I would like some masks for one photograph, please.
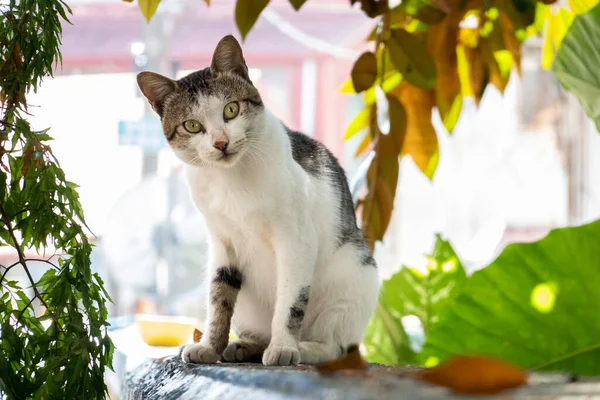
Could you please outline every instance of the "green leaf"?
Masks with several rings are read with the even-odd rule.
[[[401,318],[393,309],[381,303],[381,300],[366,330],[364,343],[367,353],[367,360],[371,362],[387,365],[404,365],[417,363],[417,356],[414,350],[410,346],[410,340],[402,325]]]
[[[138,5],[147,22],[149,23],[151,19],[156,12],[159,4],[161,0],[138,0]]]
[[[427,89],[435,88],[436,71],[434,62],[426,47],[425,43],[415,36],[402,29],[396,29],[392,31],[390,39],[386,43],[391,58],[394,64],[402,75],[404,80],[420,88]]]
[[[476,354],[496,357],[525,369],[556,371],[566,371],[580,375],[600,375],[600,315],[597,308],[600,303],[600,248],[597,241],[600,236],[600,220],[586,225],[552,230],[544,239],[532,243],[512,244],[506,247],[497,259],[485,268],[474,273],[451,305],[442,312],[439,322],[432,327],[423,355],[443,360],[453,355],[467,355]]]
[[[269,4],[269,0],[236,0],[235,17],[238,28],[243,39],[245,38],[254,25],[263,9]]]
[[[306,1],[307,0],[289,0],[291,4],[296,11],[300,10],[300,9]]]
[[[463,267],[449,242],[437,235],[433,253],[427,257],[429,261],[427,267],[423,270],[407,267],[403,267],[389,279],[383,282],[379,305],[365,336],[365,343],[370,361],[398,365],[410,363],[414,364],[420,360],[417,352],[420,346],[415,340],[422,339],[413,337],[411,343],[402,325],[401,318],[409,316],[416,316],[421,323],[426,335],[438,320],[440,314],[451,302],[460,290],[467,278]]]
[[[600,52],[597,46],[600,41],[600,4],[587,13],[577,16],[563,40],[552,67],[554,73],[564,89],[574,94],[587,114],[595,122],[596,128],[600,132],[600,75],[597,71],[600,64]]]

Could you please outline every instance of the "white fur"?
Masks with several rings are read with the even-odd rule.
[[[334,188],[326,178],[314,178],[293,160],[289,137],[278,119],[265,110],[255,124],[254,140],[247,139],[246,150],[240,152],[239,159],[225,167],[217,163],[203,162],[186,166],[192,199],[205,217],[210,235],[211,274],[224,265],[236,265],[242,272],[244,280],[235,305],[232,326],[234,332],[253,331],[271,340],[263,358],[265,364],[288,363],[314,363],[332,359],[340,355],[340,347],[362,342],[365,328],[375,308],[380,284],[376,267],[361,265],[361,253],[350,243],[336,248],[336,228],[339,224],[339,202]],[[286,325],[290,310],[301,288],[309,285],[311,291],[300,334],[300,342],[288,332]],[[200,362],[213,362],[215,357],[202,358],[200,349],[208,347],[207,339],[200,343],[186,347],[183,359]],[[241,140],[232,129],[228,134],[232,143]],[[208,133],[214,127],[207,126]],[[220,111],[213,114],[219,117]]]

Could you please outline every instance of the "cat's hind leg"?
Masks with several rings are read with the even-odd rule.
[[[230,342],[222,355],[222,359],[227,362],[261,362],[263,354],[268,345],[268,342],[254,335],[252,335],[245,332],[240,335],[240,339]]]
[[[338,249],[325,269],[320,269],[314,280],[320,283],[315,286],[315,291],[311,295],[301,333],[299,347],[301,364],[314,364],[332,360],[344,355],[348,346],[361,343],[363,338],[366,327],[376,307],[380,285],[378,273],[373,259],[369,250],[362,246],[348,243]]]

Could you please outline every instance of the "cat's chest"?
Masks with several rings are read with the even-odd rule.
[[[204,176],[192,176],[189,181],[192,197],[194,201],[202,213],[235,221],[239,221],[249,217],[259,215],[270,208],[276,200],[277,195],[265,179],[258,179],[254,177],[230,177],[224,178],[218,174],[212,175],[208,174]]]

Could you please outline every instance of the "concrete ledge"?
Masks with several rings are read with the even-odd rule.
[[[529,386],[502,393],[496,396],[477,397],[473,396],[453,396],[444,388],[428,385],[401,375],[410,369],[373,365],[366,376],[349,371],[331,376],[320,376],[311,366],[287,367],[265,367],[259,364],[230,364],[204,365],[184,364],[177,355],[163,360],[149,360],[127,375],[123,384],[122,398],[129,400],[213,399],[226,400],[249,400],[253,399],[270,400],[316,399],[347,400],[370,399],[405,399],[409,400],[438,399],[571,399],[600,399],[600,381],[596,379],[572,382],[573,378],[565,374],[531,374]]]

